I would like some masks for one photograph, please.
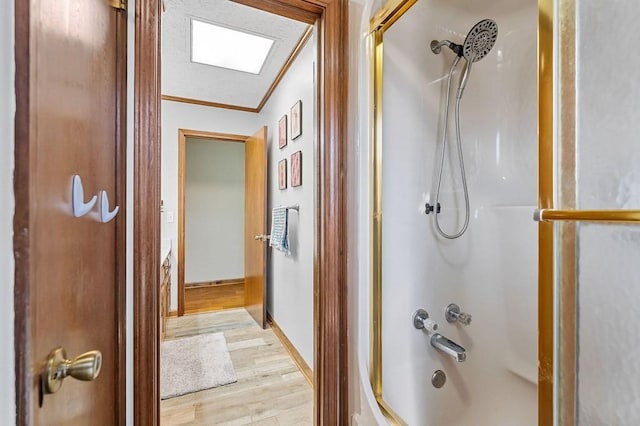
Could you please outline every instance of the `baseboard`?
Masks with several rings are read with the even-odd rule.
[[[267,314],[267,321],[270,325],[274,333],[291,356],[294,362],[311,387],[313,388],[313,372],[304,359],[277,324],[273,319],[270,314]]]
[[[167,315],[169,317],[177,317],[177,310],[170,310]]]

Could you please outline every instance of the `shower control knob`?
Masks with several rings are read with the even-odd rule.
[[[428,312],[422,309],[417,309],[419,310],[415,311],[412,317],[414,327],[417,329],[424,329],[430,334],[435,332],[438,328],[438,324],[434,321],[429,318]]]
[[[472,317],[469,313],[461,312],[459,306],[456,304],[452,303],[447,306],[445,310],[445,315],[447,322],[452,323],[458,322],[464,325],[471,325]]]

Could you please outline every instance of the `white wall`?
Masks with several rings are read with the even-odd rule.
[[[268,141],[268,199],[269,213],[273,207],[299,204],[299,212],[289,211],[289,227],[291,256],[286,256],[280,251],[270,250],[268,301],[267,310],[305,360],[309,366],[313,367],[313,293],[315,190],[315,131],[314,60],[316,52],[316,37],[312,36],[282,80],[259,116],[269,126]],[[297,100],[302,100],[302,135],[295,140],[291,140],[289,126],[287,146],[282,149],[278,149],[278,122],[283,115],[287,113],[290,127],[290,109]],[[302,150],[302,186],[291,188],[291,154]],[[288,178],[288,187],[284,190],[278,190],[278,161],[287,158]],[[271,219],[270,214],[268,219],[270,227]]]
[[[264,121],[257,114],[167,101],[162,101],[162,164],[161,193],[164,206],[161,223],[162,239],[171,239],[172,255],[172,277],[171,310],[177,309],[177,242],[178,228],[177,208],[178,188],[177,184],[178,174],[178,129],[186,129],[245,135],[252,135],[262,126]],[[167,217],[170,212],[174,214],[174,223],[168,223]]]
[[[3,4],[3,12],[0,17],[0,141],[0,178],[0,230],[0,288],[0,340],[3,344],[3,348],[0,352],[0,408],[0,424],[10,425],[15,423],[14,326],[14,292],[13,229],[14,200],[13,183],[14,153],[14,124],[15,104],[14,75],[15,62],[14,57],[14,1],[9,1]]]
[[[244,277],[245,157],[245,147],[243,143],[186,138],[185,176],[185,283],[195,283]]]

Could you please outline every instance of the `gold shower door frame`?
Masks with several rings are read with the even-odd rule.
[[[577,328],[576,224],[580,222],[619,223],[640,223],[640,210],[576,210],[575,109],[575,0],[538,0],[538,210],[536,214],[539,220],[538,315],[538,425],[552,425],[556,419],[561,424],[576,424]],[[382,124],[383,36],[385,31],[415,4],[417,0],[389,0],[371,19],[369,43],[372,62],[370,80],[370,94],[373,101],[370,116],[372,186],[371,227],[372,242],[371,253],[372,274],[371,293],[370,380],[374,394],[382,412],[393,426],[406,424],[383,399],[382,366],[382,199]],[[554,394],[554,381],[557,385]]]
[[[380,409],[391,425],[408,425],[383,398],[382,369],[382,125],[383,75],[383,35],[386,30],[417,2],[417,0],[389,0],[374,16],[370,22],[370,31],[369,44],[372,63],[370,79],[370,96],[373,101],[370,113],[371,154],[370,158],[372,174],[371,185],[372,202],[371,211],[372,227],[370,231],[372,236],[371,259],[372,270],[371,295],[370,364],[370,380],[373,392]]]

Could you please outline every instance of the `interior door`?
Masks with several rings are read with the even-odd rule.
[[[266,146],[267,128],[266,125],[245,141],[245,306],[247,310],[259,325],[264,328],[266,324],[266,261],[268,241],[266,237],[267,231],[267,209],[266,205],[267,175]]]
[[[107,425],[124,424],[124,234],[124,94],[126,47],[126,11],[111,6],[108,0],[33,0],[16,2],[16,226],[16,313],[18,404],[18,424],[53,425]],[[42,395],[48,378],[47,371],[52,372],[52,379],[68,373],[75,377],[67,377],[56,392]],[[64,367],[64,359],[70,360],[87,351],[100,351],[84,358],[84,364]],[[48,370],[47,357],[56,348],[63,348]],[[73,195],[74,175],[80,176],[83,190]],[[61,382],[54,382],[50,390],[55,390]]]

